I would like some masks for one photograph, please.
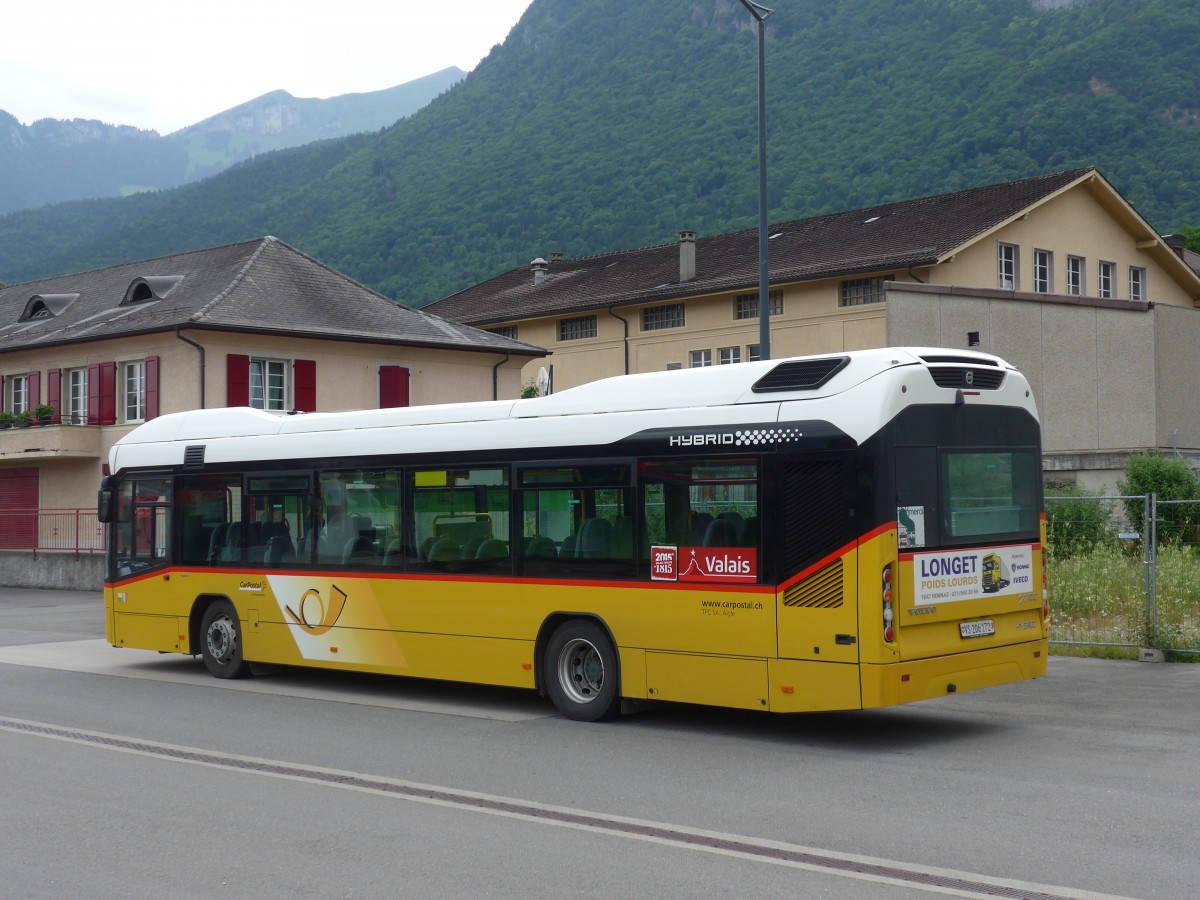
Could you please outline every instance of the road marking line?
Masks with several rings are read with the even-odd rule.
[[[0,716],[0,730],[164,760],[339,788],[548,825],[585,831],[822,873],[968,898],[1021,898],[1025,900],[1119,900],[1110,895],[852,854],[763,839],[538,803],[530,801],[283,761],[236,755]]]

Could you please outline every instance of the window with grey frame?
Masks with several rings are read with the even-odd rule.
[[[756,292],[737,295],[734,301],[734,320],[759,319],[759,294]],[[768,294],[769,315],[778,316],[783,314],[783,290],[771,290]]]
[[[1019,246],[1010,243],[998,242],[998,285],[1001,289],[1012,290],[1017,290],[1019,286]]]
[[[1116,294],[1115,289],[1116,267],[1115,263],[1107,261],[1099,261],[1097,275],[1098,283],[1098,295],[1102,298],[1115,298]]]
[[[641,331],[649,331],[680,327],[684,327],[686,323],[686,317],[684,304],[678,303],[664,306],[649,307],[642,310],[641,323]]]
[[[1067,294],[1079,296],[1086,294],[1086,261],[1080,256],[1069,255],[1067,258],[1066,283]]]
[[[1129,269],[1129,299],[1132,301],[1144,301],[1146,298],[1146,269],[1142,267],[1137,267],[1131,266]]]
[[[597,337],[597,319],[595,315],[584,316],[568,318],[559,320],[558,326],[558,341],[570,341]]]
[[[1035,250],[1033,264],[1033,291],[1040,293],[1053,293],[1053,252],[1044,250]]]
[[[840,283],[840,298],[839,305],[843,307],[879,303],[885,301],[885,281],[894,280],[894,275],[876,277],[845,280]]]

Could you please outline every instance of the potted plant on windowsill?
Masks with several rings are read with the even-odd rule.
[[[39,404],[33,411],[33,416],[39,425],[43,426],[50,425],[52,421],[56,411],[54,407],[47,404]]]
[[[14,417],[12,413],[5,411],[0,411],[0,429],[8,429],[12,427],[14,421]]]
[[[14,420],[14,427],[21,428],[31,427],[32,423],[32,415],[30,411],[26,410],[15,415]]]

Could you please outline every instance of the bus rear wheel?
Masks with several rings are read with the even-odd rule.
[[[201,621],[201,652],[204,663],[210,673],[219,678],[241,678],[250,674],[250,665],[244,660],[241,628],[235,608],[229,601],[222,600],[212,603],[206,610]]]
[[[589,620],[577,619],[565,623],[555,630],[546,646],[543,670],[545,674],[547,692],[555,706],[566,717],[580,721],[599,721],[613,717],[619,709],[618,674],[617,656],[614,645],[602,628]]]

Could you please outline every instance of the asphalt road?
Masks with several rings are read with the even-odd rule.
[[[567,722],[534,694],[492,688],[272,669],[240,683],[211,679],[197,659],[109,648],[104,642],[99,594],[3,590],[0,608],[0,896],[30,898],[509,897],[832,897],[1200,897],[1200,666],[1052,658],[1047,679],[882,711],[790,717],[664,705],[608,725]]]

